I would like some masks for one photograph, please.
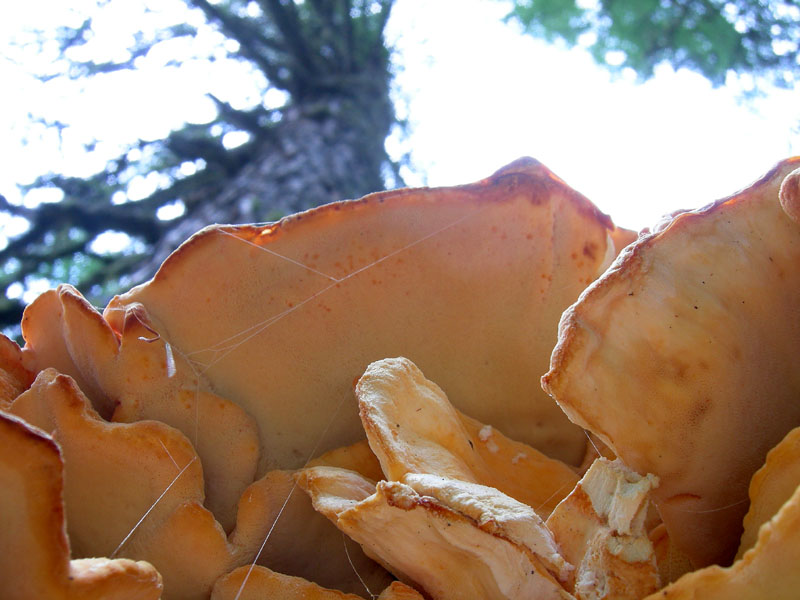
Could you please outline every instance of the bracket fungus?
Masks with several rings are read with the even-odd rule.
[[[800,556],[800,404],[800,157],[784,161],[753,186],[700,210],[677,213],[641,236],[614,226],[610,219],[538,162],[525,158],[474,184],[449,188],[390,191],[319,207],[266,225],[210,226],[183,243],[150,281],[112,299],[101,314],[68,284],[44,293],[27,307],[22,320],[24,348],[0,337],[0,596],[7,598],[343,599],[559,598],[563,600],[796,597]]]
[[[5,410],[17,396],[30,387],[35,377],[35,373],[24,366],[23,362],[22,353],[17,345],[12,341],[4,336],[0,336],[0,410]]]
[[[355,388],[361,419],[370,445],[379,461],[387,480],[401,481],[409,473],[435,474],[443,477],[492,487],[532,507],[544,518],[579,481],[575,471],[562,462],[550,458],[527,445],[513,440],[455,409],[440,387],[426,378],[418,367],[405,357],[377,361],[369,365]]]
[[[655,476],[640,477],[620,463],[601,458],[594,462],[581,480],[565,464],[566,476],[545,456],[519,465],[498,443],[518,449],[525,446],[500,436],[483,455],[478,450],[482,441],[479,433],[470,434],[445,394],[408,359],[396,357],[371,364],[356,386],[362,422],[386,479],[377,482],[351,470],[317,465],[300,471],[297,482],[311,497],[315,508],[360,544],[400,579],[413,582],[436,600],[451,598],[574,598],[578,600],[639,599],[660,587],[660,581],[654,548],[647,535],[650,492],[658,485]],[[544,505],[534,499],[543,495],[560,499],[545,523],[533,508]],[[521,491],[527,504],[503,492],[510,486],[512,494]],[[524,481],[528,487],[503,485],[514,478]],[[485,462],[483,456],[499,455],[506,460]],[[485,431],[478,423],[474,431]],[[536,452],[525,448],[526,456]]]
[[[146,312],[152,327],[203,374],[217,393],[241,406],[258,424],[262,451],[259,472],[302,466],[311,454],[358,441],[363,435],[352,399],[352,383],[371,362],[390,356],[408,356],[452,396],[458,409],[558,459],[579,462],[586,442],[583,432],[569,421],[542,391],[535,373],[546,369],[561,312],[604,270],[618,250],[611,236],[625,236],[583,196],[575,192],[537,161],[520,160],[477,184],[448,188],[391,191],[320,207],[265,226],[210,226],[191,238],[169,257],[152,280],[113,300],[105,311],[108,319],[136,303]]]
[[[150,564],[123,559],[98,558],[71,560],[69,540],[66,531],[62,498],[63,482],[63,463],[58,445],[42,431],[18,418],[0,411],[0,545],[0,589],[3,598],[25,600],[40,598],[59,600],[155,600],[160,597],[162,586],[161,576]]]
[[[696,211],[679,213],[657,231],[643,236],[626,248],[611,267],[563,314],[549,372],[543,376],[543,385],[573,421],[596,433],[628,466],[641,473],[655,473],[662,483],[653,494],[672,541],[697,566],[730,562],[736,551],[747,506],[747,486],[771,447],[800,422],[800,372],[796,360],[800,339],[800,226],[783,211],[778,195],[785,178],[800,165],[800,158],[782,162],[748,189]]]
[[[566,560],[576,567],[570,588],[578,600],[637,600],[660,588],[660,581],[654,548],[648,536],[647,519],[651,491],[658,486],[657,478],[651,475],[641,477],[626,467],[618,460],[611,462],[604,458],[598,458],[571,492],[556,508],[546,522]]]
[[[204,505],[202,467],[188,439],[175,429],[157,421],[140,421],[132,424],[106,422],[98,415],[70,377],[48,368],[39,373],[31,388],[19,395],[7,411],[50,434],[59,445],[64,462],[65,483],[63,492],[68,533],[74,554],[80,557],[121,556],[147,561],[157,566],[167,588],[167,598],[193,598],[207,594],[216,579],[234,567],[252,560],[278,509],[270,510],[269,494],[259,493],[260,482],[255,483],[244,493],[237,520],[237,529],[228,537]]]
[[[729,567],[713,565],[688,573],[656,593],[650,595],[644,600],[693,600],[699,598],[706,600],[725,600],[733,598],[740,600],[794,600],[800,588],[800,572],[797,567],[800,562],[800,487],[798,486],[776,514],[761,526],[755,545]]]
[[[507,599],[519,597],[567,599],[571,597],[558,581],[550,569],[561,570],[563,562],[549,563],[521,540],[508,538],[503,531],[487,531],[474,518],[462,512],[460,504],[452,505],[420,493],[406,483],[379,481],[370,495],[359,498],[365,483],[359,483],[357,474],[343,473],[332,467],[315,467],[302,472],[301,484],[338,527],[365,547],[367,551],[402,580],[414,582],[433,598],[488,598]],[[492,505],[469,501],[467,507],[491,510]],[[495,489],[483,488],[488,494],[501,495]],[[506,496],[505,501],[515,502]]]
[[[228,532],[233,528],[238,500],[246,487],[254,480],[259,450],[256,425],[248,415],[235,404],[210,392],[208,385],[186,360],[151,328],[141,307],[131,306],[117,312],[107,312],[110,318],[107,322],[72,286],[62,285],[39,296],[26,310],[21,330],[27,342],[23,352],[24,364],[36,372],[50,366],[74,378],[87,393],[96,409],[114,422],[133,422],[141,420],[156,420],[177,429],[190,439],[202,462],[205,479],[206,504]]]
[[[210,600],[362,600],[362,596],[342,592],[337,590],[324,588],[305,579],[285,575],[260,566],[251,568],[241,567],[220,578],[215,585]],[[371,596],[376,600],[424,600],[422,595],[412,588],[395,580],[385,588],[380,594]]]
[[[776,515],[784,504],[788,502],[800,484],[800,426],[787,433],[785,438],[768,453],[765,463],[754,475],[750,483],[749,491],[750,503],[749,509],[743,520],[744,529],[737,554],[737,560],[746,552],[755,546],[762,526]]]

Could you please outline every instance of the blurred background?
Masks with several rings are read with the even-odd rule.
[[[0,25],[0,237],[0,326],[13,334],[25,304],[56,283],[71,282],[99,307],[112,295],[150,278],[168,253],[197,230],[210,223],[266,222],[308,207],[404,185],[454,185],[479,180],[519,156],[533,155],[623,226],[640,230],[671,210],[698,207],[743,188],[781,159],[800,153],[800,7],[795,0],[85,0],[29,0],[6,12]]]

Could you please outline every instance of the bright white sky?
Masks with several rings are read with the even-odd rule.
[[[484,177],[522,155],[534,156],[595,202],[619,224],[637,229],[654,223],[661,214],[677,209],[700,206],[736,191],[761,175],[780,159],[800,153],[800,91],[777,90],[749,105],[738,104],[735,91],[713,88],[699,75],[662,68],[655,79],[639,85],[630,77],[613,78],[581,50],[565,51],[519,34],[514,26],[501,23],[508,7],[494,0],[397,0],[387,37],[397,49],[399,113],[410,118],[412,130],[405,142],[389,141],[390,152],[411,151],[416,173],[405,174],[409,184],[450,185],[470,182]],[[12,201],[22,201],[14,185],[29,182],[39,173],[65,167],[79,175],[97,170],[123,146],[139,137],[156,139],[184,121],[202,122],[210,117],[211,104],[201,96],[208,90],[238,106],[246,103],[253,90],[239,84],[243,74],[226,71],[223,65],[188,64],[176,72],[158,68],[169,56],[153,57],[147,60],[135,88],[128,87],[124,77],[110,77],[77,95],[69,88],[45,90],[19,67],[0,59],[0,77],[5,91],[0,101],[0,192]],[[51,1],[31,0],[6,13],[0,27],[0,40],[4,40],[26,23],[63,19],[64,4]],[[27,112],[47,113],[51,106],[58,111],[53,115],[74,125],[61,141],[67,157],[58,152],[58,139],[53,131],[39,131],[26,146],[22,144]],[[102,140],[94,157],[81,155],[81,143],[96,137]],[[177,0],[150,1],[161,10],[182,4]],[[132,14],[120,17],[126,24],[135,18],[133,1],[127,4]],[[0,219],[0,228],[11,226]]]
[[[681,208],[697,207],[741,189],[769,169],[776,161],[800,153],[800,91],[777,91],[748,107],[736,102],[735,92],[712,88],[702,76],[663,67],[652,81],[638,85],[630,78],[614,78],[595,64],[585,51],[557,49],[531,37],[518,35],[514,27],[500,22],[506,8],[499,2],[453,0],[427,3],[424,11],[418,11],[419,2],[408,0],[398,3],[389,36],[398,36],[406,71],[397,78],[410,97],[410,114],[416,126],[410,143],[416,161],[425,167],[431,185],[461,183],[479,178],[519,156],[532,155],[597,204],[619,224],[637,229],[654,223],[660,215]]]

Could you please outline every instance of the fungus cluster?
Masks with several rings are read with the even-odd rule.
[[[575,599],[792,598],[800,584],[800,208],[800,158],[785,160],[748,189],[696,211],[677,213],[639,236],[620,228],[538,162],[523,158],[475,185],[386,192],[320,207],[265,226],[211,226],[194,235],[170,256],[152,280],[112,300],[101,314],[68,284],[46,292],[27,307],[21,323],[25,346],[0,337],[0,595],[4,598],[327,599]]]

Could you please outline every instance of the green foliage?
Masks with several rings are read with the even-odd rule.
[[[685,68],[701,73],[716,86],[724,84],[730,73],[749,74],[778,86],[792,87],[800,75],[800,5],[793,0],[517,0],[507,19],[520,23],[530,34],[552,41],[560,40],[571,46],[586,46],[596,60],[614,70],[633,69],[642,79],[652,76],[656,65],[669,62],[676,69]]]

